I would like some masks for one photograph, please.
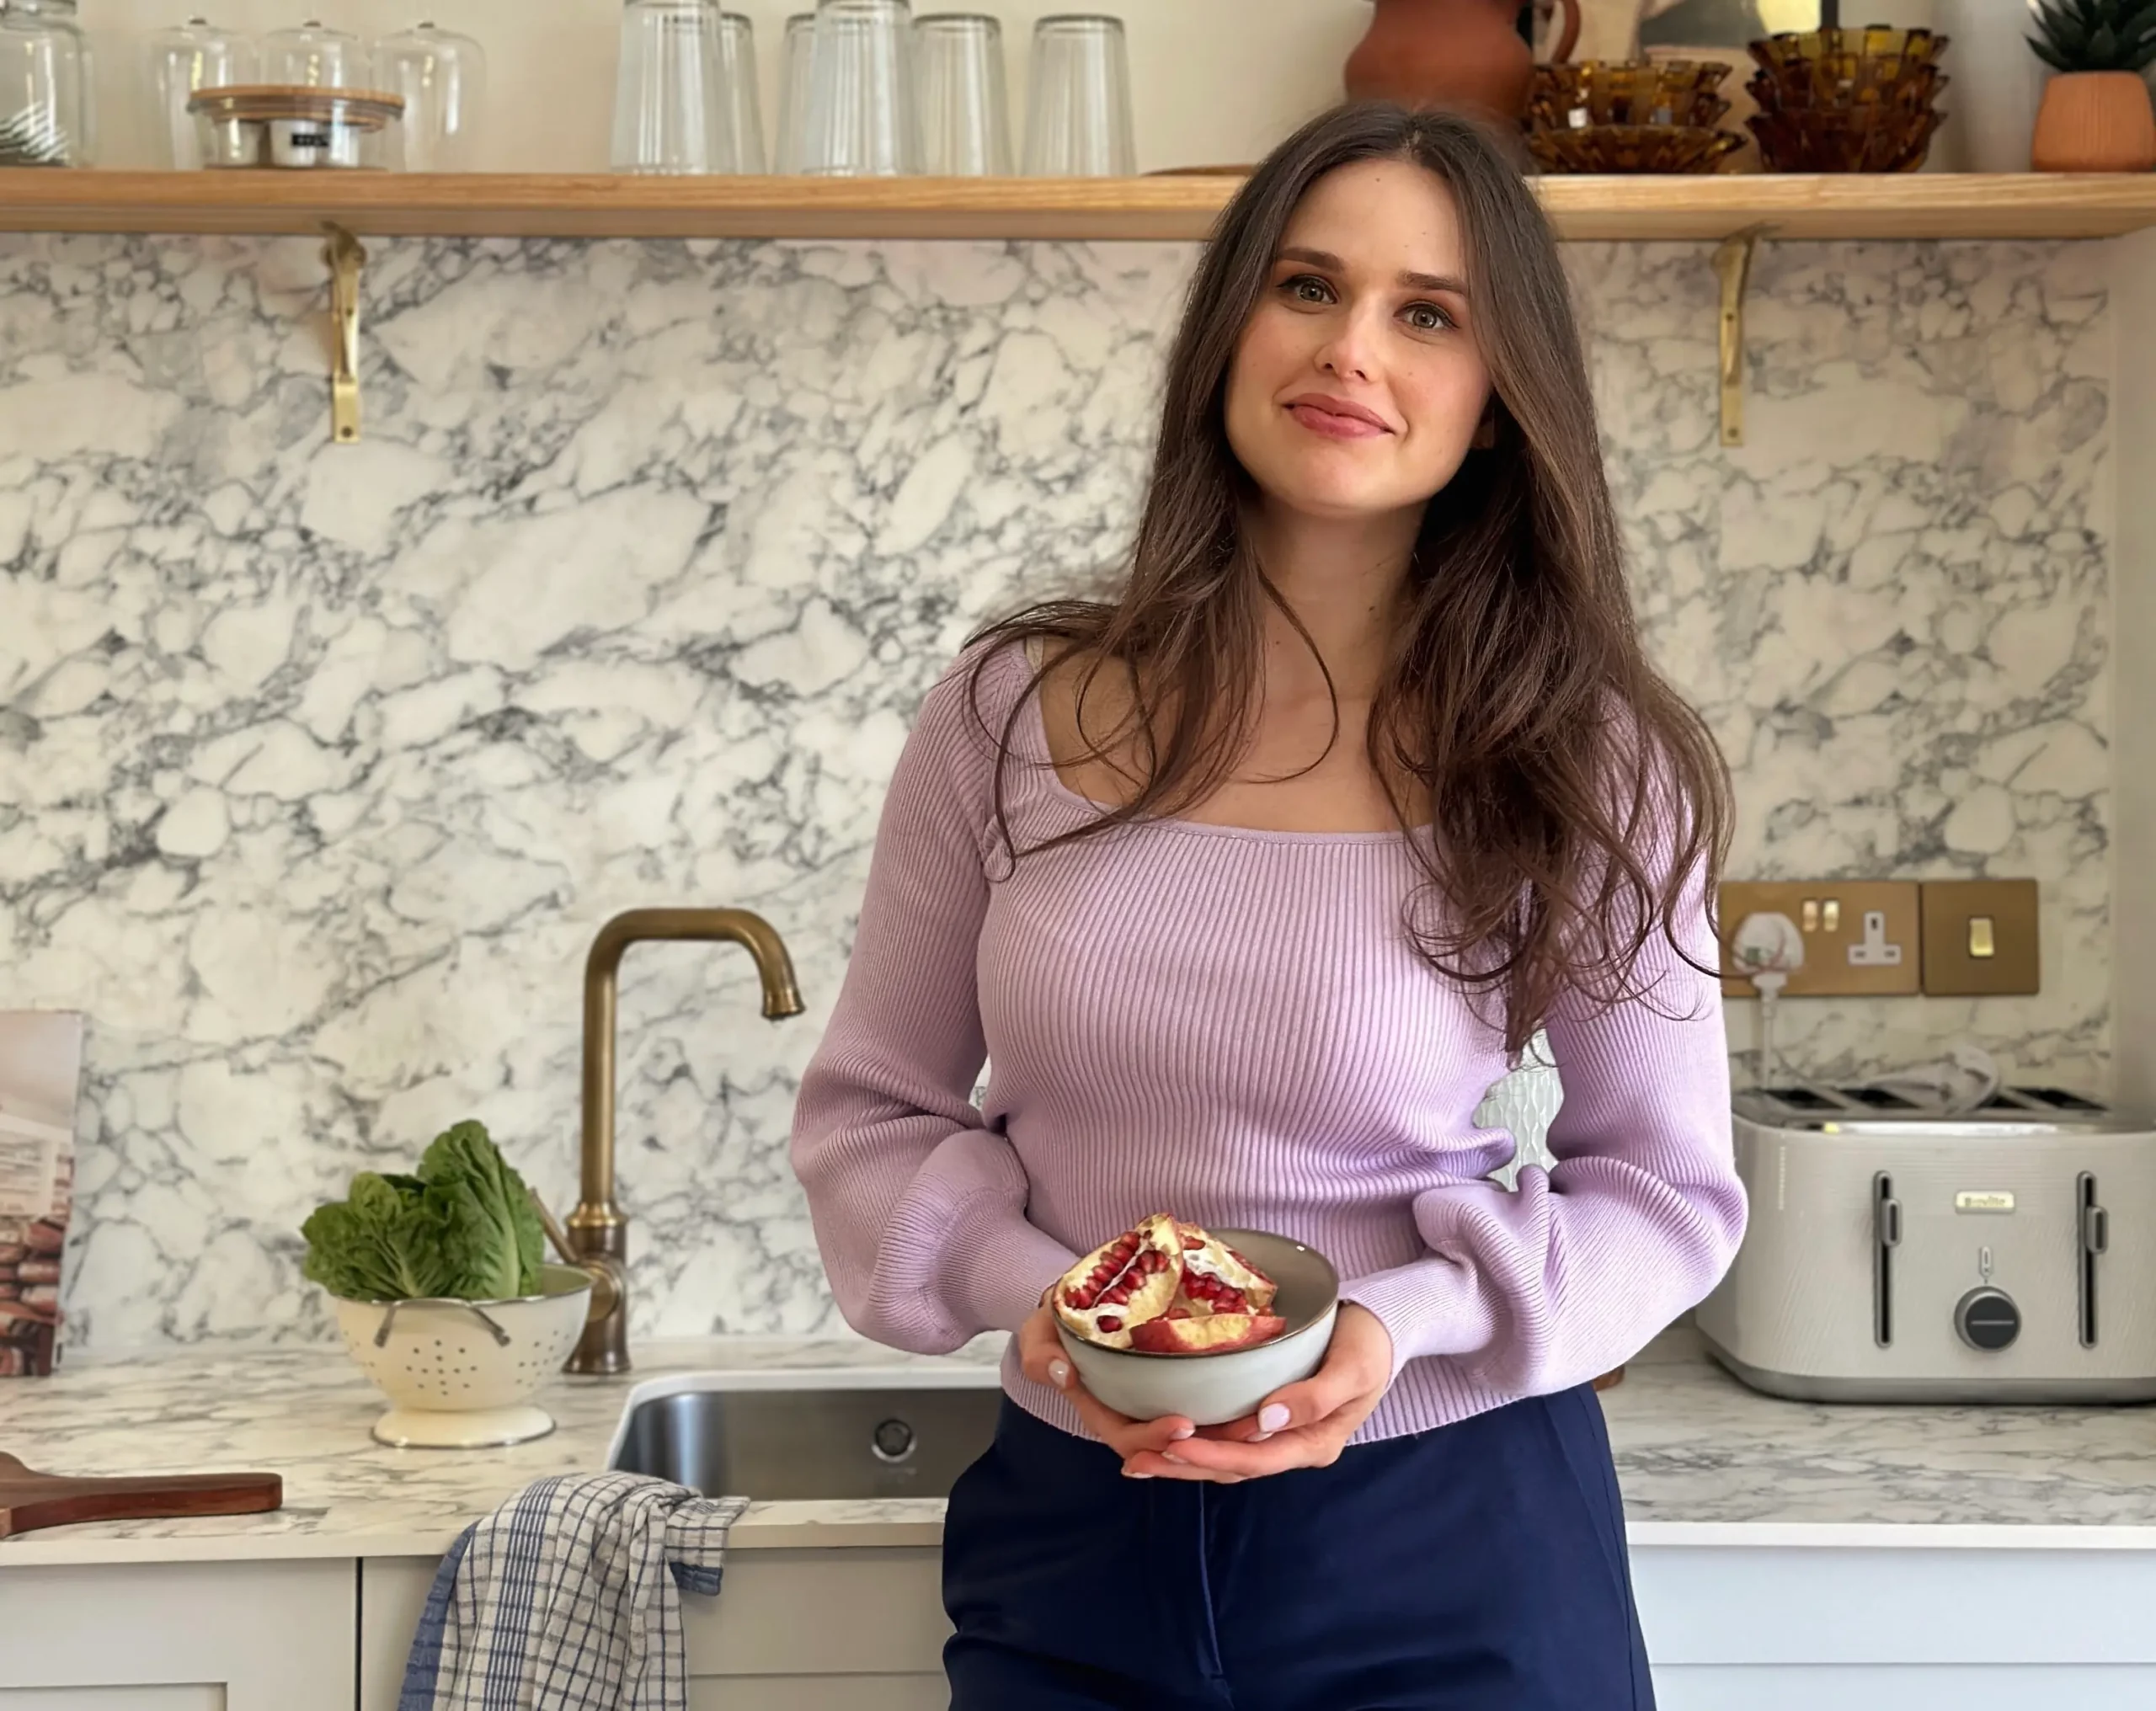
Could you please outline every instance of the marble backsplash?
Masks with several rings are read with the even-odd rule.
[[[783,1151],[792,1091],[841,977],[881,792],[918,696],[975,620],[1113,559],[1145,460],[1158,354],[1193,254],[1187,247],[374,242],[366,291],[366,440],[327,444],[321,271],[312,242],[0,238],[0,1006],[76,1005],[93,1019],[67,1299],[77,1346],[327,1334],[318,1293],[298,1279],[297,1221],[360,1165],[395,1165],[451,1119],[481,1116],[558,1207],[574,1200],[580,957],[597,924],[623,907],[684,901],[756,909],[788,937],[810,1014],[766,1025],[738,951],[639,948],[623,977],[620,1151],[637,1251],[638,1333],[816,1330],[836,1325]],[[1726,744],[1742,808],[1737,874],[2035,874],[2047,898],[2047,991],[2030,1000],[1790,1005],[1788,1052],[1816,1073],[1858,1073],[1976,1037],[2021,1070],[2100,1087],[2107,1067],[2107,314],[2098,246],[1764,246],[1754,275],[1749,446],[1715,444],[1715,289],[1700,247],[1572,246],[1650,642]]]

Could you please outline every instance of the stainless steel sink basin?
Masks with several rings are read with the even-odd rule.
[[[609,1458],[610,1468],[661,1476],[710,1495],[743,1495],[763,1500],[944,1497],[964,1468],[988,1446],[1001,1396],[992,1369],[951,1378],[942,1372],[923,1372],[924,1382],[909,1382],[889,1374],[712,1373],[643,1385],[632,1396]]]

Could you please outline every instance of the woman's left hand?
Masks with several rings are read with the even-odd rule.
[[[1296,1468],[1328,1466],[1337,1459],[1348,1438],[1381,1399],[1390,1382],[1393,1352],[1390,1337],[1381,1321],[1366,1309],[1349,1302],[1340,1308],[1326,1359],[1311,1377],[1272,1394],[1254,1416],[1206,1429],[1162,1452],[1142,1450],[1126,1459],[1125,1471],[1134,1475],[1231,1483]]]

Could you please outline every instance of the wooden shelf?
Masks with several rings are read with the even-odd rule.
[[[1171,176],[1129,179],[811,179],[795,178],[656,179],[609,175],[394,175],[332,171],[184,173],[0,169],[0,231],[254,234],[314,233],[331,221],[363,236],[448,235],[559,237],[1188,240],[1203,237],[1238,181],[1226,177]],[[1545,178],[1538,185],[1563,237],[1576,240],[1712,240],[1763,223],[1779,238],[2096,238],[2156,225],[2156,175],[1907,175]]]
[[[0,169],[0,230],[314,234],[331,221],[359,235],[466,235],[582,237],[1033,238],[1182,239],[1203,237],[1239,180],[1203,177],[1123,179],[818,179],[793,177],[635,177],[619,175],[418,175],[331,171],[153,173]]]
[[[2079,175],[1907,173],[1887,175],[1805,174],[1733,174],[1699,177],[1545,178],[1537,183],[1562,237],[1575,240],[1716,240],[1758,224],[1780,239],[2044,239],[2111,237],[2156,224],[2156,174]]]

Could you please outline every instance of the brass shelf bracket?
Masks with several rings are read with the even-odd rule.
[[[1745,300],[1754,252],[1758,240],[1773,228],[1766,224],[1755,224],[1726,237],[1717,246],[1711,262],[1720,283],[1719,357],[1720,445],[1728,448],[1743,445],[1744,319]]]
[[[360,285],[367,253],[348,230],[334,223],[324,222],[328,238],[322,254],[329,273],[333,345],[331,397],[333,438],[339,444],[354,443],[360,437],[361,413],[358,376]]]

